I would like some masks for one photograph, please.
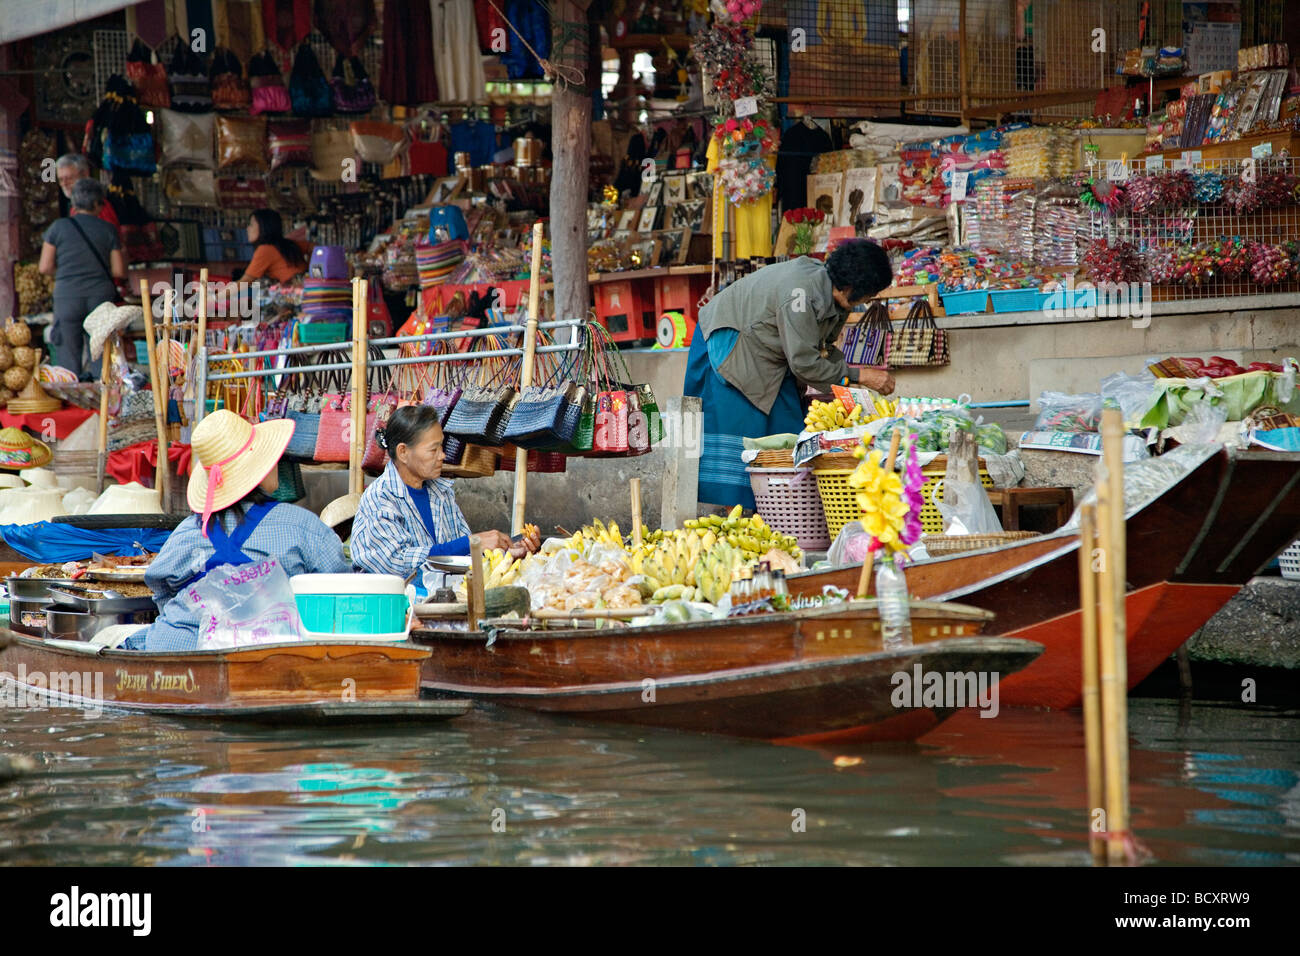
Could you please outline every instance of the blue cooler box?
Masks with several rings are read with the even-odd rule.
[[[327,639],[401,641],[406,639],[410,604],[403,579],[394,575],[358,574],[304,574],[290,578],[303,628],[311,638]]]

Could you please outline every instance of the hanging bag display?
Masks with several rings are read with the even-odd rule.
[[[894,367],[912,367],[946,365],[950,362],[946,337],[936,325],[927,299],[921,298],[914,303],[901,329],[890,333],[888,338],[887,351],[890,364]]]
[[[367,113],[376,105],[376,95],[370,80],[359,57],[339,54],[336,59],[331,83],[335,112],[348,114]]]
[[[286,113],[291,110],[292,104],[279,67],[270,50],[250,57],[248,68],[248,74],[251,96],[250,113],[255,116],[264,113]]]
[[[249,89],[244,79],[242,63],[232,51],[219,47],[214,52],[210,71],[212,103],[215,109],[225,111],[249,110],[251,101]]]
[[[480,366],[479,385],[465,388],[444,425],[444,432],[467,443],[479,444],[495,448],[503,444],[505,431],[518,396],[515,384],[518,378],[519,364],[518,360],[511,360],[497,366],[495,374],[490,374],[490,363],[483,362]],[[510,347],[500,335],[484,335],[475,344],[475,350],[489,351]]]
[[[171,87],[171,108],[177,111],[199,113],[211,111],[213,106],[209,76],[202,59],[191,48],[185,38],[180,38],[177,44],[168,68],[168,77]]]
[[[172,103],[166,70],[162,64],[158,62],[153,51],[140,39],[136,38],[128,55],[125,66],[125,75],[135,88],[139,103],[150,108],[169,108]]]
[[[138,103],[133,87],[123,76],[114,74],[106,83],[105,95],[91,121],[91,160],[109,171],[128,176],[150,176],[156,171],[155,144],[152,129]]]
[[[293,112],[297,116],[307,118],[332,116],[334,111],[332,90],[314,53],[309,45],[304,43],[297,49],[289,78],[288,89]]]

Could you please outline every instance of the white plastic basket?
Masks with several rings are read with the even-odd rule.
[[[1298,539],[1279,555],[1279,562],[1283,578],[1291,580],[1300,580],[1300,539]]]

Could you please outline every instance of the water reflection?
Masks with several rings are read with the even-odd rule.
[[[215,865],[601,864],[658,863],[717,865],[826,863],[856,865],[981,864],[1087,865],[1082,729],[1077,713],[1004,710],[996,721],[961,713],[916,744],[839,749],[792,748],[703,736],[595,725],[485,709],[443,727],[309,731],[240,729],[134,717],[86,718],[78,712],[0,712],[0,749],[31,753],[44,765],[35,775],[0,784],[0,859],[7,863]],[[1157,864],[1271,865],[1300,862],[1300,721],[1296,714],[1136,699],[1130,701],[1133,825]]]

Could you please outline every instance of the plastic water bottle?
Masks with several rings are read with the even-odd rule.
[[[904,570],[896,562],[892,552],[886,551],[879,559],[875,580],[876,595],[878,602],[882,640],[885,649],[894,649],[911,646],[913,642],[910,621],[909,595]]]

